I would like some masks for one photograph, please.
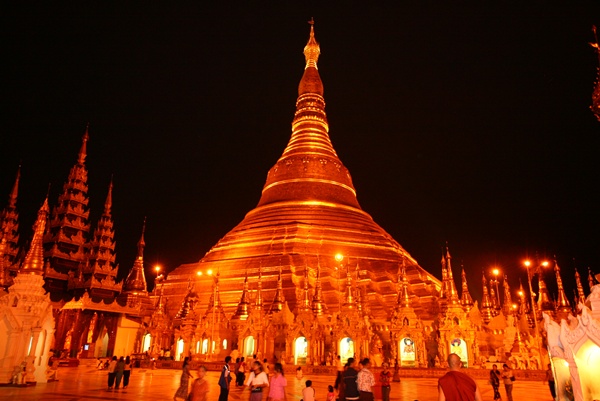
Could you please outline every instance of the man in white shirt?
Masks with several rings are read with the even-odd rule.
[[[375,379],[373,373],[369,369],[371,365],[369,359],[365,358],[361,363],[363,367],[358,373],[357,380],[357,385],[359,392],[359,397],[360,401],[374,401],[374,399],[372,387],[376,384]]]

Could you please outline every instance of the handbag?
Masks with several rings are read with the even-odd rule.
[[[514,376],[512,376],[511,375],[510,380],[514,382],[516,380]]]

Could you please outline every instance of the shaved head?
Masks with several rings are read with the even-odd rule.
[[[461,367],[461,360],[459,356],[457,354],[453,353],[448,356],[448,364],[451,369],[456,369]]]

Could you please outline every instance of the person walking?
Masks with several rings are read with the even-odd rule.
[[[507,364],[503,364],[503,370],[501,376],[504,382],[505,390],[507,394],[507,397],[508,401],[513,401],[512,393],[514,377],[513,373],[509,366]]]
[[[363,368],[358,372],[357,377],[357,385],[359,392],[359,397],[360,401],[374,401],[373,388],[372,388],[376,383],[375,378],[373,374],[370,370],[371,364],[369,358],[364,358],[361,363]]]
[[[490,377],[489,381],[493,389],[493,396],[494,401],[502,399],[501,398],[501,396],[499,392],[500,381],[501,377],[501,373],[498,369],[496,364],[494,364],[491,371],[490,372]]]
[[[338,390],[340,383],[342,379],[342,375],[344,370],[344,366],[342,364],[340,355],[337,355],[335,363],[337,373],[336,378],[334,385],[334,390]]]
[[[268,401],[285,401],[286,397],[285,393],[285,389],[287,385],[287,380],[284,375],[283,367],[281,363],[275,363],[273,368],[274,372],[273,376],[271,378],[269,386]]]
[[[121,356],[118,361],[116,365],[115,372],[115,378],[116,382],[115,385],[115,389],[118,389],[120,386],[122,378],[123,378],[125,365],[125,361],[124,357]]]
[[[552,369],[551,364],[548,364],[547,367],[545,380],[548,384],[549,389],[552,397],[555,401],[556,397],[556,392],[555,381]]]
[[[209,387],[208,382],[205,378],[207,370],[205,366],[201,365],[198,369],[197,373],[197,377],[194,381],[192,385],[192,389],[188,398],[191,401],[207,401],[207,394],[209,391]]]
[[[221,371],[221,374],[218,382],[220,389],[219,401],[227,401],[229,393],[231,378],[231,372],[229,364],[231,360],[231,356],[225,356],[225,363]]]
[[[438,401],[482,401],[481,395],[478,387],[475,381],[466,374],[460,371],[462,367],[462,363],[459,356],[453,352],[447,359],[449,371],[445,375],[438,380]]]
[[[251,392],[250,397],[250,401],[261,401],[263,397],[263,388],[268,387],[269,383],[268,377],[262,368],[262,365],[259,361],[255,360],[252,365],[252,370],[245,385],[249,387]]]
[[[349,358],[347,363],[347,367],[343,373],[343,387],[344,395],[342,399],[340,396],[340,401],[355,401],[359,399],[359,391],[357,385],[357,379],[358,373],[355,367],[355,362],[354,358]]]
[[[380,373],[379,380],[381,384],[382,392],[382,401],[390,401],[391,382],[392,378],[392,374],[389,368],[389,364],[384,362],[382,365],[382,370]]]
[[[115,380],[116,373],[115,372],[116,367],[117,363],[117,357],[113,356],[107,368],[108,374],[108,388],[110,391],[113,387]]]
[[[183,363],[182,368],[182,372],[180,380],[180,385],[175,394],[173,398],[175,401],[179,398],[185,400],[187,399],[189,390],[189,379],[193,377],[190,372],[189,367],[189,357],[185,357]]]
[[[129,384],[130,374],[131,376],[132,366],[130,356],[125,357],[125,363],[123,375],[123,389],[127,388]]]
[[[240,360],[240,364],[238,370],[237,382],[235,383],[239,386],[244,386],[245,380],[245,375],[246,367],[245,358],[241,356]]]

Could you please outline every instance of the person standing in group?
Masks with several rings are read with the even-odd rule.
[[[131,373],[131,369],[132,369],[130,356],[125,357],[125,364],[123,374],[123,389],[126,389],[128,386]]]
[[[336,378],[334,385],[334,390],[338,390],[340,382],[341,382],[344,369],[344,367],[341,361],[341,359],[340,355],[337,355],[335,362],[336,370],[337,371]]]
[[[462,363],[459,356],[453,353],[448,356],[448,365],[449,371],[442,377],[438,381],[438,401],[482,401],[481,394],[475,381],[466,374],[460,371],[462,367]]]
[[[340,401],[355,401],[359,399],[359,391],[357,385],[357,379],[358,373],[355,367],[355,362],[354,358],[349,358],[346,366],[347,366],[343,373],[344,398],[340,397]]]
[[[335,396],[334,387],[331,385],[328,386],[328,391],[326,401],[335,401]]]
[[[312,386],[312,381],[310,380],[306,380],[305,385],[306,386],[302,391],[302,400],[305,401],[315,401],[316,395],[316,391]]]
[[[267,375],[268,377],[270,374],[270,368],[268,364],[268,360],[269,359],[265,358],[263,360],[263,367],[264,371]]]
[[[250,396],[250,401],[261,401],[263,397],[263,388],[268,387],[269,383],[268,377],[264,371],[260,362],[255,360],[252,365],[252,371],[249,376],[246,382],[246,386],[250,388],[251,393]]]
[[[285,389],[287,385],[287,380],[284,375],[282,363],[275,363],[274,368],[274,373],[270,380],[268,398],[269,401],[282,401],[286,400]]]
[[[493,396],[494,401],[501,399],[501,396],[499,392],[501,373],[498,369],[496,364],[494,364],[491,371],[490,372],[490,378],[489,382],[493,388]]]
[[[230,377],[231,372],[229,364],[231,360],[231,356],[225,356],[225,363],[221,371],[221,374],[218,382],[220,389],[219,401],[227,401],[229,393],[230,386],[231,376]]]
[[[373,374],[369,369],[371,365],[369,357],[362,360],[362,369],[358,372],[357,377],[357,384],[359,392],[359,397],[360,401],[374,401],[373,387],[376,383],[375,378]]]
[[[115,381],[116,374],[115,370],[116,370],[117,361],[117,357],[113,355],[112,359],[107,368],[108,374],[108,389],[112,389]]]
[[[382,370],[380,374],[380,380],[382,391],[382,401],[390,401],[391,382],[392,378],[392,374],[389,368],[389,364],[384,362],[382,365]]]
[[[239,386],[243,386],[245,382],[245,376],[246,366],[245,359],[246,358],[242,357],[240,359],[240,363],[238,369],[238,376],[235,378],[237,379],[236,384]]]
[[[180,379],[180,385],[175,394],[173,398],[175,401],[179,398],[185,400],[187,399],[189,390],[189,378],[193,377],[190,372],[189,365],[189,357],[185,357],[183,362],[181,378]]]
[[[513,401],[512,393],[514,377],[513,373],[509,366],[507,364],[503,364],[503,370],[501,375],[503,379],[508,401]]]
[[[198,369],[198,373],[197,371],[198,377],[194,381],[192,385],[192,389],[189,396],[188,401],[207,401],[207,394],[209,391],[209,387],[208,382],[205,377],[207,371],[206,367],[202,365]]]
[[[548,368],[546,371],[546,375],[545,380],[548,384],[549,389],[554,400],[556,399],[556,394],[555,381],[552,369],[551,364],[547,364]]]
[[[123,378],[125,366],[125,362],[124,357],[121,356],[118,361],[115,370],[116,375],[115,376],[116,383],[115,384],[115,389],[118,389],[120,386],[122,378]]]

